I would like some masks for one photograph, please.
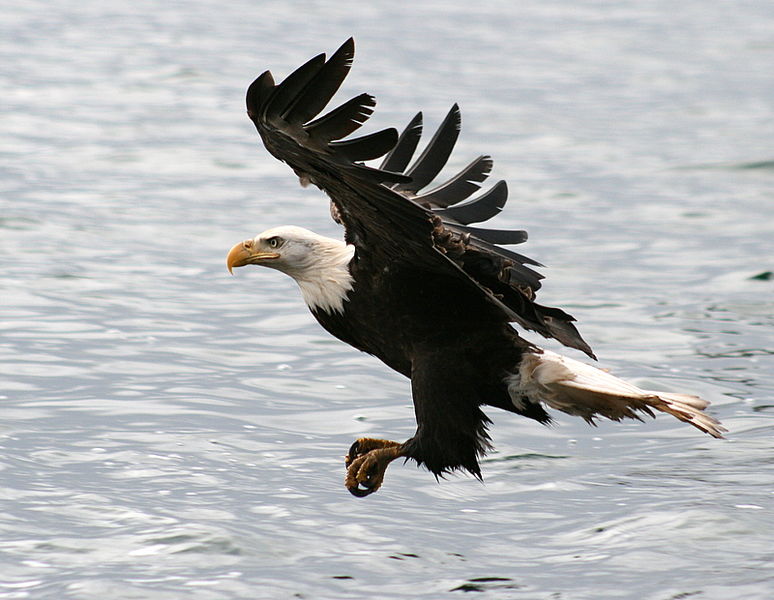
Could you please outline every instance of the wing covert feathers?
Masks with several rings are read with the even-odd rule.
[[[569,414],[579,416],[593,425],[595,417],[600,416],[619,421],[625,418],[641,420],[639,412],[653,417],[655,410],[667,413],[716,438],[722,438],[726,429],[715,419],[703,411],[710,403],[694,395],[644,390],[595,367],[543,349],[542,353],[525,353],[519,368],[519,373],[509,381],[509,391],[516,404],[522,396]]]
[[[483,300],[497,306],[508,320],[594,356],[572,323],[575,319],[560,309],[544,307],[533,302],[543,276],[530,267],[541,264],[499,245],[523,243],[527,238],[526,231],[503,231],[469,226],[490,219],[502,210],[507,200],[507,185],[501,181],[472,199],[491,172],[493,159],[482,154],[445,182],[433,183],[447,162],[460,134],[461,115],[455,103],[420,154],[413,160],[423,131],[422,113],[415,114],[401,134],[391,128],[355,138],[348,138],[370,118],[376,103],[372,95],[363,92],[319,117],[340,87],[350,69],[354,56],[354,42],[350,37],[328,60],[324,54],[316,55],[277,84],[268,70],[249,86],[246,97],[247,111],[269,152],[293,169],[303,184],[314,183],[331,197],[333,218],[345,226],[347,241],[358,247],[358,253],[384,254],[383,261],[394,261],[394,254],[387,251],[399,240],[406,260],[419,269],[431,269],[459,279],[460,285],[477,287]],[[364,162],[384,157],[380,167],[367,166]]]

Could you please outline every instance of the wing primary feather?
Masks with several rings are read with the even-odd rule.
[[[408,165],[416,149],[422,133],[423,126],[422,121],[423,119],[422,112],[418,112],[412,119],[400,135],[396,145],[385,158],[379,168],[383,170],[395,172],[403,172]]]
[[[552,307],[548,307],[534,303],[534,307],[536,312],[542,320],[548,331],[548,337],[552,337],[564,345],[570,347],[580,350],[585,353],[591,358],[596,360],[596,357],[589,345],[583,339],[577,329],[572,323],[576,319],[564,311],[560,309]]]
[[[282,117],[287,109],[290,107],[307,84],[319,71],[325,63],[325,54],[319,54],[294,71],[281,82],[275,89],[273,93],[263,107],[263,114],[265,119],[272,121],[278,117]]]
[[[475,238],[471,238],[471,243],[492,252],[497,253],[506,258],[513,261],[519,266],[527,264],[542,268],[546,267],[543,264],[519,253],[517,253],[505,248],[491,244],[481,239]],[[533,273],[541,280],[545,277],[534,271],[529,270]],[[448,227],[453,228],[458,228],[461,226],[454,224],[447,224]]]
[[[327,105],[338,90],[350,70],[354,57],[354,38],[349,38],[327,61],[308,82],[303,90],[283,114],[283,118],[292,123],[305,123],[319,114]]]
[[[513,264],[508,270],[508,280],[515,282],[522,281],[528,284],[535,293],[542,287],[541,280],[545,278],[543,275],[527,267],[523,264]],[[508,257],[509,252],[503,252],[503,256]]]
[[[276,87],[271,72],[267,70],[254,80],[248,88],[246,95],[246,104],[249,117],[258,127],[261,107],[266,101]]]
[[[347,159],[353,162],[358,162],[370,160],[381,157],[391,149],[396,143],[398,139],[397,129],[389,128],[371,134],[352,139],[334,142],[329,143],[330,148],[334,149]]]
[[[500,244],[507,245],[524,243],[528,238],[528,233],[524,230],[500,230],[472,227],[455,223],[447,223],[449,227],[472,235],[491,244]]]
[[[470,223],[479,223],[487,220],[500,213],[507,200],[507,186],[504,181],[500,181],[490,190],[478,197],[464,204],[455,206],[434,212],[446,220],[451,220],[466,225]],[[526,242],[526,231],[525,236]]]
[[[322,142],[327,142],[343,138],[355,131],[370,117],[376,104],[374,97],[368,94],[364,93],[353,98],[319,118],[304,126],[304,128],[310,136]]]
[[[461,202],[480,189],[481,183],[485,181],[491,171],[493,164],[491,157],[487,156],[480,156],[472,162],[459,173],[446,182],[416,197],[415,201],[422,203],[427,203],[433,208],[444,208]],[[505,199],[507,199],[507,187],[504,192]]]
[[[436,177],[447,161],[459,135],[461,120],[459,106],[455,103],[422,153],[405,174],[412,178],[411,182],[396,186],[396,191],[403,191],[415,193],[426,186]]]
[[[470,243],[475,246],[500,255],[508,259],[513,261],[520,266],[527,264],[542,268],[546,266],[541,263],[523,255],[495,245],[477,237],[472,237],[477,234],[471,233]],[[454,223],[444,223],[445,226],[459,231],[474,230],[477,228],[464,227]],[[530,272],[535,274],[539,280],[545,277],[534,271],[530,270]]]

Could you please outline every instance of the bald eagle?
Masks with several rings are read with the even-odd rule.
[[[332,239],[295,226],[277,226],[235,245],[226,256],[228,269],[252,264],[280,270],[294,279],[315,319],[333,336],[373,356],[410,379],[417,426],[416,433],[403,443],[362,437],[353,443],[346,457],[345,487],[356,497],[369,495],[381,487],[388,464],[397,458],[412,459],[438,477],[462,469],[481,479],[479,460],[490,448],[489,419],[481,407],[494,407],[547,424],[551,419],[545,407],[579,416],[592,424],[597,416],[618,420],[663,411],[717,438],[726,430],[704,411],[709,402],[692,395],[643,390],[591,365],[542,349],[522,337],[515,327],[537,333],[596,358],[565,311],[536,303],[542,277],[535,269],[542,264],[502,246],[525,242],[527,233],[471,227],[499,213],[507,199],[507,186],[502,180],[470,201],[492,169],[492,158],[481,155],[448,181],[433,184],[457,141],[461,116],[455,104],[422,152],[412,162],[422,131],[422,113],[417,113],[400,135],[393,127],[357,138],[347,138],[368,119],[376,103],[370,94],[361,94],[319,117],[347,75],[354,57],[354,42],[350,38],[328,59],[318,54],[276,85],[268,70],[250,84],[246,98],[248,113],[269,152],[292,168],[304,186],[314,184],[330,196],[332,217],[345,228],[344,240]],[[364,164],[383,157],[379,167]]]

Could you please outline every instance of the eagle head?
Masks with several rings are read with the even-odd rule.
[[[274,268],[294,277],[314,267],[317,258],[326,245],[328,238],[324,238],[304,228],[292,226],[281,226],[266,230],[251,239],[247,239],[233,246],[227,255],[227,265],[229,272],[233,272],[233,268],[248,265],[259,265]]]
[[[227,256],[227,268],[232,273],[234,268],[252,264],[269,267],[283,272],[296,280],[308,305],[313,309],[321,308],[329,312],[342,310],[347,294],[353,287],[353,280],[348,267],[354,255],[354,247],[340,240],[322,236],[304,228],[293,226],[282,226],[269,229],[251,239],[245,240],[233,246]]]

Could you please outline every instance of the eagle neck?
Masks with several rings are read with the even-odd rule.
[[[313,264],[291,274],[299,286],[303,299],[312,311],[324,311],[330,313],[343,313],[348,294],[353,288],[354,280],[350,271],[349,265],[354,255],[354,247],[338,240],[330,239],[331,243],[319,248],[315,255]]]

